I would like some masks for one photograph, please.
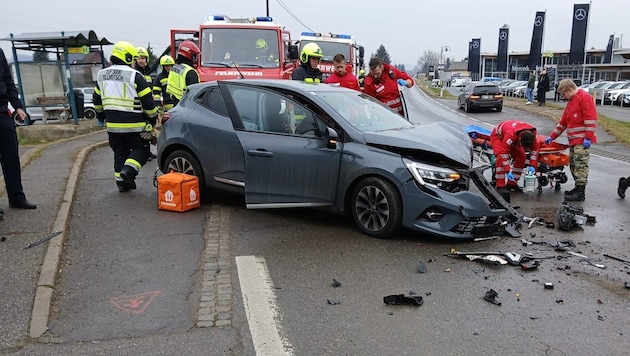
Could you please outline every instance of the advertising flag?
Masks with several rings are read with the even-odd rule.
[[[610,35],[606,50],[603,63],[611,63],[612,61],[612,57],[614,38],[614,34],[612,35]]]
[[[528,64],[530,70],[535,70],[536,66],[541,64],[541,55],[543,38],[545,18],[545,12],[536,12],[531,42],[529,55]]]
[[[467,60],[467,70],[468,72],[472,72],[471,62],[472,60],[472,41],[469,41],[468,62]]]
[[[583,64],[584,60],[586,40],[589,13],[590,9],[590,4],[574,4],[573,21],[570,50],[569,59],[569,64]]]
[[[499,35],[497,63],[497,72],[507,72],[508,51],[509,29],[510,28],[504,27],[499,29]]]
[[[471,58],[468,60],[471,64],[471,73],[480,73],[480,54],[481,40],[482,39],[478,38],[476,39],[472,39],[471,44],[472,47],[471,52]],[[474,76],[473,77],[477,78],[480,76]]]

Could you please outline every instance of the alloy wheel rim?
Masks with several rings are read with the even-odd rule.
[[[384,193],[378,188],[374,186],[366,186],[361,189],[358,194],[355,201],[356,207],[356,215],[359,221],[364,228],[370,231],[379,231],[383,229],[389,221],[390,215],[389,203]]]
[[[180,157],[177,157],[170,162],[168,166],[168,171],[174,170],[174,171],[191,175],[195,175],[194,169],[192,165],[189,161],[184,158]]]

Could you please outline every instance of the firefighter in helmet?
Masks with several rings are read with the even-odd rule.
[[[301,65],[293,71],[292,78],[294,80],[299,80],[312,83],[319,83],[322,81],[323,73],[319,70],[318,65],[323,57],[323,53],[320,47],[316,43],[310,42],[303,46],[300,55]]]
[[[157,111],[152,96],[151,86],[144,78],[142,74],[131,67],[137,54],[136,47],[126,41],[120,41],[114,45],[110,59],[112,66],[102,69],[98,72],[93,101],[100,122],[106,121],[109,143],[114,153],[114,175],[119,192],[126,192],[136,188],[135,178],[145,163],[150,154],[149,143],[146,133],[150,136],[156,123]]]
[[[365,90],[364,89],[365,77],[365,71],[363,68],[359,70],[358,81],[361,91]]]
[[[140,72],[144,77],[148,83],[152,83],[152,79],[150,75],[149,58],[149,54],[147,50],[143,47],[137,47],[136,50],[137,54],[136,61],[134,68]]]
[[[162,68],[162,72],[157,75],[153,82],[153,95],[156,106],[162,107],[164,111],[167,111],[173,107],[173,98],[169,95],[166,92],[168,81],[169,72],[175,64],[175,60],[169,55],[165,55],[160,58],[160,64]]]
[[[270,53],[268,44],[265,39],[260,38],[256,40],[255,46],[256,50],[256,55],[255,59],[257,63],[264,64],[275,64],[279,65],[279,61],[274,54]]]
[[[190,85],[195,84],[200,82],[200,78],[198,73],[194,67],[197,65],[198,58],[200,54],[200,49],[193,41],[185,40],[178,46],[177,56],[175,60],[176,64],[172,68],[169,73],[166,92],[173,97],[173,104],[176,105],[182,97],[186,88]]]

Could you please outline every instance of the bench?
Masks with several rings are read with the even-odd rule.
[[[42,119],[44,123],[51,118],[56,118],[64,122],[71,116],[71,110],[67,96],[44,96],[42,97],[37,97],[36,99],[43,112]]]

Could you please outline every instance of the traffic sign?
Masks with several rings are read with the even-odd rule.
[[[90,50],[90,47],[86,46],[83,46],[79,47],[68,47],[68,53],[71,54],[88,54]]]

